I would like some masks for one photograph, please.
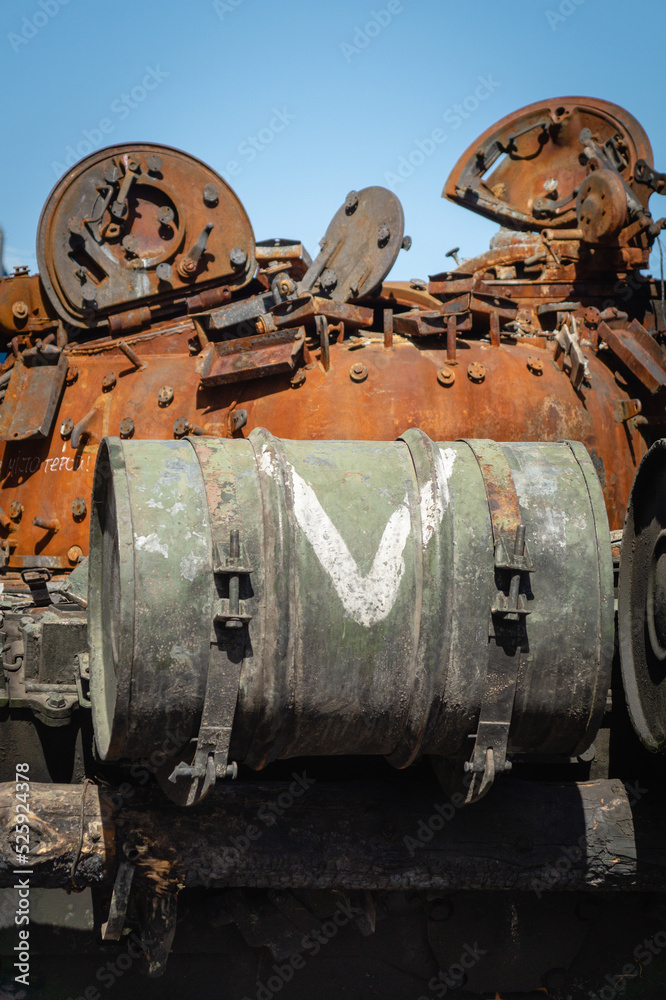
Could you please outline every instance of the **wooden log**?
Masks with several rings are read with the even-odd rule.
[[[158,791],[125,786],[123,794],[88,784],[84,799],[83,786],[32,784],[30,793],[31,885],[60,886],[79,885],[111,884],[118,856],[136,861],[138,879],[148,880],[159,891],[195,886],[351,888],[355,889],[463,889],[564,890],[666,890],[666,845],[663,841],[664,808],[660,796],[651,804],[646,795],[632,811],[632,793],[617,780],[572,784],[551,784],[505,779],[481,802],[463,808],[433,787],[388,781],[316,782],[303,773],[291,782],[219,784],[205,801],[193,809],[178,809]],[[14,885],[15,802],[13,785],[0,785],[0,886]]]

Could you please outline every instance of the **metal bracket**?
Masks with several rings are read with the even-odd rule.
[[[45,568],[38,568],[36,569],[26,569],[21,571],[21,576],[23,581],[30,589],[30,595],[33,602],[37,607],[45,607],[52,603],[50,594],[48,588],[48,582],[51,578],[51,572]]]
[[[507,754],[526,619],[529,612],[525,595],[520,589],[524,574],[533,572],[533,564],[525,542],[525,532],[512,473],[504,453],[499,445],[492,441],[465,441],[475,455],[483,477],[489,506],[494,544],[494,572],[510,575],[507,591],[498,590],[491,605],[491,627],[484,688],[472,755],[464,764],[464,771],[472,776],[466,797],[467,804],[482,798],[491,788],[496,775],[512,769]]]
[[[213,636],[202,715],[193,762],[183,760],[177,763],[168,778],[170,784],[177,785],[184,779],[183,797],[177,799],[184,805],[193,805],[202,800],[218,779],[236,779],[238,772],[237,762],[229,762],[229,750],[244,653],[244,639],[241,632],[236,639],[226,632],[221,636]],[[224,558],[219,543],[214,544],[214,574],[229,576],[229,595],[227,599],[219,599],[213,622],[224,625],[225,630],[242,629],[253,616],[242,611],[240,603],[240,575],[250,575],[251,567],[242,563],[240,529],[232,528],[230,532],[228,557]]]
[[[126,917],[135,870],[135,866],[130,860],[125,860],[120,863],[114,884],[107,921],[101,926],[101,936],[104,941],[116,941],[120,940]]]

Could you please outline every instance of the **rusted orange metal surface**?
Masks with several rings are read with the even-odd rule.
[[[612,529],[621,527],[635,469],[652,438],[663,435],[666,373],[662,340],[666,325],[661,287],[639,273],[660,226],[646,211],[650,193],[659,188],[646,135],[632,116],[605,102],[570,97],[528,106],[489,130],[460,160],[445,187],[445,195],[504,224],[489,251],[422,282],[381,282],[404,241],[401,209],[394,196],[376,187],[349,193],[313,262],[297,242],[276,239],[255,246],[249,223],[236,197],[208,167],[172,149],[139,144],[101,150],[72,170],[55,188],[42,215],[38,252],[45,273],[0,279],[0,331],[9,352],[0,377],[0,560],[9,574],[34,566],[68,572],[86,554],[92,474],[98,445],[106,434],[149,439],[194,435],[243,436],[259,425],[284,438],[393,439],[410,427],[421,427],[432,439],[579,440],[586,445],[601,479]],[[600,224],[598,206],[607,196],[612,204],[608,223]],[[100,301],[86,297],[95,283]],[[213,229],[199,237],[214,214]]]

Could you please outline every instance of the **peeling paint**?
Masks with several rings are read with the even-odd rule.
[[[146,536],[135,535],[135,542],[137,549],[153,553],[159,553],[168,559],[168,547],[165,543],[161,543],[157,534],[154,532]]]
[[[425,549],[442,520],[450,501],[449,481],[451,476],[456,456],[455,449],[437,449],[435,459],[435,479],[431,480],[422,487],[420,493],[420,505],[423,548]]]

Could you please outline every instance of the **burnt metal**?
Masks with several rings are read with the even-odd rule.
[[[95,325],[152,297],[175,305],[197,285],[204,289],[217,282],[239,289],[251,279],[255,264],[253,231],[240,202],[222,178],[198,160],[170,147],[139,143],[112,146],[92,154],[67,173],[50,194],[40,220],[37,248],[41,279],[50,303],[62,319],[77,326]],[[157,156],[163,161],[159,171],[143,170],[149,158]],[[201,199],[201,191],[211,186],[218,191],[218,199]],[[231,264],[230,255],[237,250],[244,255],[241,263]]]
[[[646,134],[636,119],[622,108],[609,102],[569,96],[531,104],[506,117],[483,133],[460,158],[447,181],[443,193],[447,198],[513,229],[566,228],[576,223],[576,196],[588,173],[581,133],[586,127],[595,135],[598,144],[612,155],[622,149],[624,153],[615,156],[616,169],[631,183],[637,162],[642,159],[652,164],[652,150]],[[647,199],[644,190],[639,188],[636,195],[645,203]]]
[[[52,365],[29,365],[20,360],[13,367],[7,390],[0,411],[0,441],[22,441],[34,438],[45,438],[50,435],[65,381],[69,360],[61,354]]]
[[[198,358],[196,365],[196,370],[204,386],[214,386],[241,381],[256,377],[287,373],[293,371],[296,366],[298,354],[302,351],[304,343],[304,331],[301,327],[226,342],[221,344],[209,343]]]
[[[332,219],[320,244],[321,250],[300,282],[300,292],[324,293],[339,302],[361,298],[380,285],[394,264],[402,245],[404,230],[404,216],[399,199],[390,191],[381,187],[369,187],[353,193],[357,200],[351,210],[345,202]]]
[[[514,890],[528,894],[588,890],[600,900],[611,889],[624,895],[632,890],[663,892],[666,888],[663,833],[664,805],[661,795],[648,795],[648,810],[635,807],[631,785],[626,788],[618,779],[578,783],[552,783],[507,779],[500,795],[492,793],[472,809],[459,809],[460,798],[449,802],[434,785],[395,784],[385,781],[306,781],[299,785],[283,781],[235,782],[217,786],[196,810],[180,810],[163,796],[139,787],[126,799],[112,786],[87,785],[65,784],[31,783],[31,839],[48,835],[55,848],[32,856],[31,886],[71,888],[73,862],[76,886],[112,887],[119,867],[129,860],[123,849],[129,831],[141,850],[135,863],[134,888],[144,879],[166,890],[176,881],[184,886],[293,888],[306,887],[387,890],[436,890],[445,895],[457,890]],[[12,835],[15,825],[15,781],[0,785],[0,884],[10,888],[16,881]],[[228,846],[245,833],[262,808],[290,791],[293,802],[286,821],[265,826],[251,848],[232,855]],[[422,844],[417,838],[422,822],[427,826],[434,815],[448,818],[434,837]],[[411,855],[405,846],[406,836],[419,843]],[[172,878],[162,881],[158,875],[166,871]]]

